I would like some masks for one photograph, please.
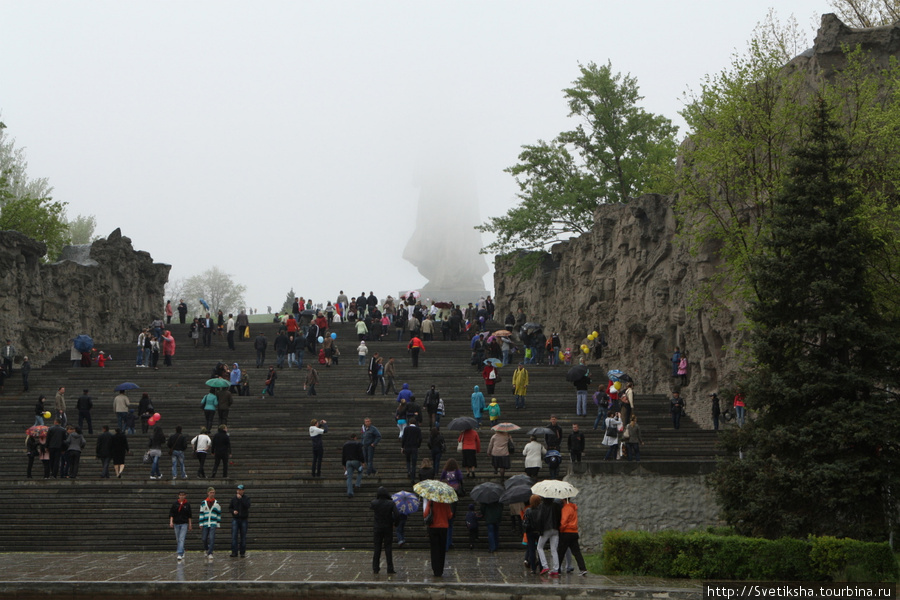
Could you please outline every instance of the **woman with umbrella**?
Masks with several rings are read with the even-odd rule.
[[[467,469],[467,477],[474,478],[477,465],[477,455],[481,450],[481,446],[480,437],[476,430],[472,429],[466,429],[458,436],[458,442],[462,445],[463,463],[463,467]]]
[[[32,468],[35,457],[42,457],[38,459],[43,461],[43,455],[47,455],[44,463],[45,471],[45,479],[50,477],[49,451],[46,447],[46,434],[48,427],[41,425],[36,425],[26,429],[26,450],[28,458],[26,477],[32,479]]]
[[[487,453],[491,458],[492,467],[495,475],[499,473],[501,478],[505,477],[505,471],[511,467],[510,453],[511,439],[507,431],[498,429],[492,436],[489,442]],[[494,427],[501,427],[499,425]],[[512,449],[515,449],[513,445]]]
[[[415,486],[414,490],[426,499],[424,511],[425,521],[428,527],[428,532],[432,570],[435,577],[442,577],[448,544],[448,531],[450,523],[454,516],[454,512],[451,502],[455,502],[457,496],[447,485],[431,480],[419,483]],[[450,492],[433,492],[426,488],[424,484],[439,484]]]
[[[529,443],[525,445],[523,449],[525,473],[530,477],[536,478],[541,466],[546,451],[544,447],[537,439],[537,435],[531,435]]]

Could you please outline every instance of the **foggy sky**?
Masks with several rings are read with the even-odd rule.
[[[247,286],[249,306],[279,308],[289,288],[316,301],[332,300],[341,288],[349,294],[372,290],[380,297],[427,283],[401,255],[416,225],[420,183],[416,170],[425,155],[439,156],[442,147],[463,147],[480,204],[475,223],[502,213],[515,204],[515,181],[502,170],[514,164],[521,147],[573,127],[561,90],[578,77],[578,63],[612,61],[613,69],[637,77],[647,108],[679,122],[683,93],[728,64],[733,51],[743,51],[756,23],[765,17],[769,2],[637,0],[631,2],[593,1],[311,2],[307,1],[227,2],[83,2],[0,0],[0,116],[19,147],[26,147],[30,177],[48,177],[56,200],[68,202],[68,215],[95,214],[103,237],[118,227],[156,261],[172,264],[173,281],[218,266]],[[794,14],[812,38],[821,13],[830,12],[827,0],[786,0],[777,4],[779,17]],[[492,273],[486,274],[485,289],[492,289]]]

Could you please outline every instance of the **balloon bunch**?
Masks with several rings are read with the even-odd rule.
[[[152,415],[148,420],[148,425],[153,426],[161,419],[161,415],[157,412]]]
[[[616,394],[620,391],[622,387],[622,383],[619,381],[612,381],[608,393],[612,395],[612,394]]]
[[[593,332],[587,335],[587,340],[593,341],[599,338],[599,334],[597,331],[593,331]],[[590,347],[586,344],[581,344],[580,348],[584,354],[590,354]]]

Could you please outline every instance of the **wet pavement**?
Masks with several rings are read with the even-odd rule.
[[[394,550],[395,575],[387,575],[383,556],[381,574],[374,574],[371,567],[372,553],[355,551],[325,552],[249,552],[245,558],[232,558],[226,553],[217,553],[211,562],[198,551],[188,553],[183,561],[177,561],[174,553],[0,553],[0,598],[32,598],[63,594],[69,598],[116,597],[120,594],[169,598],[194,597],[201,590],[215,599],[243,598],[346,598],[364,595],[369,598],[437,598],[467,596],[474,598],[680,598],[700,598],[700,586],[697,582],[649,578],[567,574],[554,578],[532,575],[525,569],[520,552],[499,552],[492,555],[467,552],[451,552],[442,578],[432,576],[428,551],[400,551]]]

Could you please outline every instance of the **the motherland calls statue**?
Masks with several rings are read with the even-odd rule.
[[[429,282],[421,289],[423,296],[438,301],[471,302],[486,294],[483,277],[489,270],[486,260],[479,252],[482,245],[481,234],[473,228],[481,221],[474,181],[462,155],[447,149],[444,156],[431,154],[431,160],[418,169],[417,184],[420,189],[415,230],[404,251],[403,258],[413,264]]]

